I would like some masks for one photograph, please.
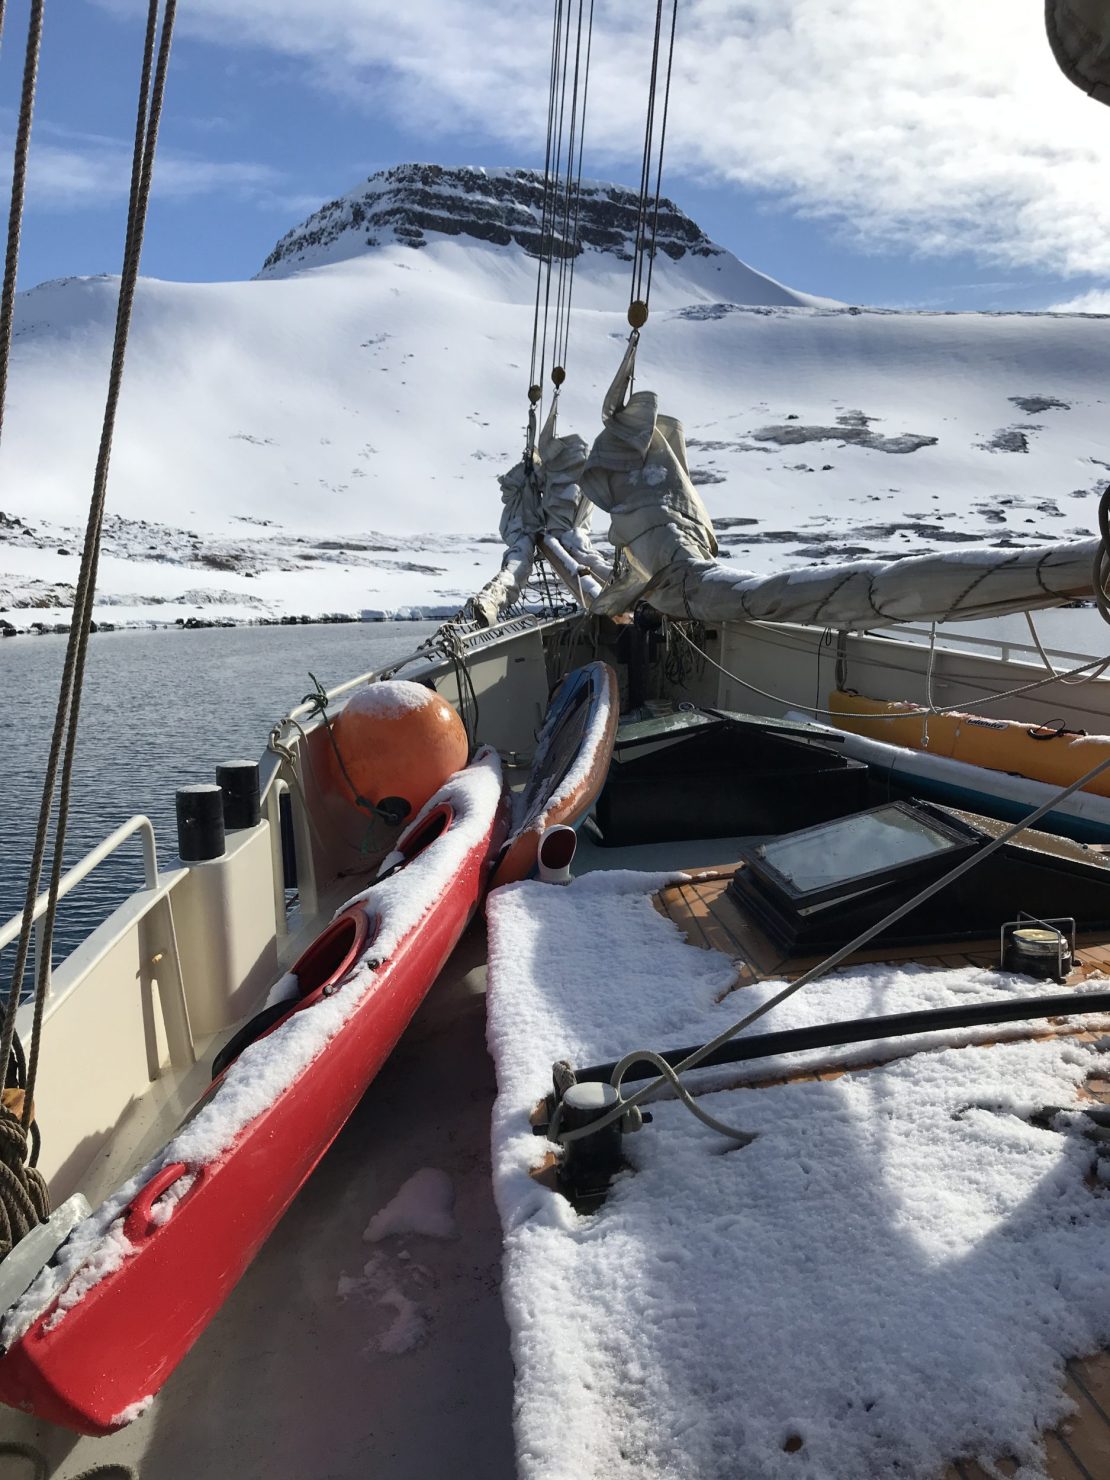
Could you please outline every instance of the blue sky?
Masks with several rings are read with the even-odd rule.
[[[1110,111],[1085,100],[1058,75],[1043,39],[1037,0],[980,0],[971,19],[964,0],[929,0],[926,26],[918,6],[878,6],[866,0],[682,0],[666,190],[710,235],[754,266],[798,288],[854,302],[941,308],[1041,308],[1072,301],[1099,308],[1110,305]],[[247,278],[287,228],[374,169],[417,158],[445,163],[542,165],[542,112],[550,6],[542,0],[271,0],[183,0],[144,261],[148,275],[190,280]],[[48,7],[20,285],[53,277],[118,270],[142,23],[138,0],[56,0]],[[597,0],[592,131],[587,137],[586,174],[631,183],[637,178],[647,34],[643,0]],[[0,124],[11,142],[27,0],[10,0],[0,70]]]

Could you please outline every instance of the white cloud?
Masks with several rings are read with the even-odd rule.
[[[28,171],[28,199],[34,207],[51,210],[72,210],[112,204],[127,197],[130,187],[132,153],[130,143],[99,135],[78,133],[43,125],[33,132]],[[219,192],[232,193],[260,205],[299,209],[318,205],[288,191],[283,173],[267,165],[245,161],[216,160],[160,148],[152,191],[157,199],[182,199]],[[10,140],[0,135],[0,158],[3,162],[0,185],[6,192],[10,178]]]
[[[1069,300],[1052,305],[1049,311],[1097,314],[1110,314],[1110,290],[1091,290]]]
[[[773,192],[793,209],[874,248],[930,254],[973,253],[985,261],[1068,274],[1110,274],[1110,111],[1083,98],[1057,71],[1043,35],[1040,6],[1031,0],[931,0],[927,6],[865,0],[682,0],[667,153],[670,168]],[[550,7],[511,0],[220,0],[192,0],[179,21],[192,35],[229,45],[249,45],[299,59],[319,83],[434,136],[464,127],[485,136],[507,156],[522,148],[542,152]],[[597,0],[587,153],[595,174],[606,168],[636,174],[643,110],[651,8],[641,0]],[[100,0],[115,12],[132,12],[135,0]]]

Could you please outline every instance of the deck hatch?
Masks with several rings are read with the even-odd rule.
[[[928,803],[898,801],[769,839],[747,843],[738,848],[739,865],[727,893],[787,956],[835,949],[871,926],[988,843],[1002,829],[994,820]],[[1080,932],[1110,928],[1110,873],[1102,856],[1035,831],[1024,831],[959,879],[958,888],[944,890],[910,911],[875,938],[875,946],[911,946],[996,937],[1002,925],[1023,913],[1037,918],[1074,917]]]

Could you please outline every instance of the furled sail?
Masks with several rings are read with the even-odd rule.
[[[533,451],[531,471],[524,459],[499,477],[503,503],[500,534],[507,548],[499,571],[475,596],[473,602],[476,618],[481,626],[492,626],[504,608],[519,598],[530,576],[535,556],[536,540],[543,527],[539,460]]]
[[[635,367],[636,341],[633,337],[602,406],[603,429],[593,444],[581,481],[582,494],[611,516],[610,540],[625,556],[628,570],[605,589],[590,607],[595,612],[613,614],[629,608],[657,573],[673,565],[708,562],[718,552],[710,518],[689,477],[684,431],[678,419],[659,414],[657,394],[649,391],[630,391]]]
[[[661,612],[676,617],[691,617],[704,621],[757,620],[843,628],[878,627],[897,623],[981,618],[1050,606],[1092,595],[1092,564],[1100,541],[1092,540],[1015,550],[968,546],[956,552],[890,561],[866,560],[835,566],[805,567],[770,576],[759,576],[712,561],[671,561],[639,594]]]
[[[596,596],[610,574],[609,565],[592,544],[589,534],[593,505],[581,492],[580,483],[588,452],[586,441],[575,433],[557,435],[558,400],[554,400],[538,439],[538,450],[543,472],[543,548],[562,576],[571,578],[571,586],[592,576],[582,591],[586,597]]]
[[[712,621],[760,620],[846,628],[891,625],[901,622],[979,618],[1054,605],[1093,594],[1093,561],[1100,542],[1093,540],[1014,550],[985,546],[893,561],[865,560],[834,566],[805,567],[768,577],[716,562],[717,545],[707,511],[689,477],[682,423],[659,413],[657,396],[647,391],[629,392],[635,365],[635,345],[632,341],[603,405],[604,427],[591,450],[581,481],[582,492],[611,516],[610,540],[624,555],[627,568],[590,604],[593,612],[615,615],[643,599],[665,615]]]

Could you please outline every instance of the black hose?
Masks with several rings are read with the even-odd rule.
[[[1110,991],[1014,999],[856,1019],[754,1035],[725,1042],[695,1066],[700,1069],[722,1064],[763,1059],[777,1055],[939,1031],[948,1031],[998,1023],[1104,1012],[1110,1012]],[[575,1070],[576,1082],[608,1082],[616,1068],[616,1061]],[[659,1070],[645,1060],[628,1068],[623,1077],[623,1081],[652,1078]],[[673,1068],[697,1051],[697,1046],[661,1051],[660,1056]]]

